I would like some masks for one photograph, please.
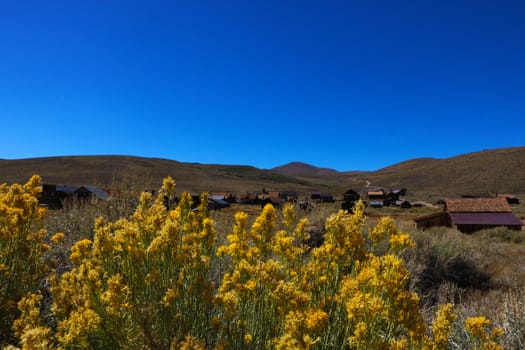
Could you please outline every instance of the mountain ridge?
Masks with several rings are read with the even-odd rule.
[[[320,191],[341,194],[350,188],[363,192],[370,186],[378,186],[386,188],[407,188],[415,197],[492,193],[525,193],[525,147],[512,147],[474,152],[447,158],[415,158],[391,165],[375,171],[348,171],[342,172],[297,161],[266,170],[247,165],[232,165],[188,163],[168,159],[113,155],[109,156],[59,156],[21,159],[15,160],[0,159],[0,183],[24,183],[35,173],[39,174],[45,183],[80,185],[97,185],[109,187],[116,182],[144,182],[139,185],[147,189],[154,189],[159,187],[164,177],[169,176],[174,178],[180,191],[196,192],[205,191],[233,191],[239,193],[260,191],[263,187],[269,190],[291,190],[306,194],[312,191]]]

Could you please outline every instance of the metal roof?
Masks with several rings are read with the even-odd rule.
[[[111,199],[111,197],[107,192],[100,188],[92,186],[83,186],[79,188],[79,189],[83,187],[89,191],[97,197],[102,200],[107,200]]]
[[[213,195],[208,198],[215,201],[224,201],[224,196],[220,195]]]
[[[216,203],[220,205],[226,206],[230,206],[230,203],[229,203],[222,198],[220,198],[216,196],[213,196],[209,198],[209,200]]]
[[[486,225],[493,226],[522,225],[521,221],[511,213],[503,212],[498,213],[449,213],[451,219],[454,224],[459,225]]]
[[[61,191],[67,194],[71,194],[72,193],[76,190],[78,189],[78,187],[65,185],[56,185],[56,191]]]

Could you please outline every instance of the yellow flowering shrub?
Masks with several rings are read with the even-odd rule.
[[[280,214],[272,205],[266,205],[250,225],[247,213],[235,213],[235,222],[223,245],[218,246],[215,226],[204,205],[193,211],[190,195],[183,194],[177,206],[167,210],[164,200],[174,198],[175,182],[168,177],[157,197],[144,192],[133,215],[110,222],[103,218],[96,219],[93,240],[80,240],[70,250],[71,270],[48,279],[51,286],[53,324],[43,322],[41,298],[38,294],[27,294],[17,300],[20,317],[12,324],[19,345],[26,349],[40,348],[85,349],[99,348],[154,349],[431,349],[446,349],[455,315],[451,305],[441,306],[429,330],[423,320],[417,295],[408,288],[410,275],[401,258],[404,251],[415,247],[409,235],[398,230],[391,218],[385,218],[369,230],[365,230],[364,205],[359,203],[352,214],[340,210],[326,219],[323,245],[316,248],[307,247],[309,221],[299,217],[292,205],[286,205]],[[500,329],[489,330],[485,319],[468,319],[465,327],[480,349],[497,349]],[[50,240],[60,242],[64,237],[58,233]],[[204,194],[201,203],[208,202]]]
[[[42,229],[42,222],[45,212],[44,208],[39,207],[37,196],[40,191],[40,177],[34,175],[25,185],[15,185],[0,184],[0,346],[13,339],[12,324],[19,314],[17,305],[27,293],[36,292],[49,271],[49,266],[43,263],[42,257],[51,248],[46,239],[46,231]]]
[[[102,218],[96,220],[93,241],[86,239],[77,242],[71,249],[70,259],[74,268],[51,280],[53,300],[52,311],[56,320],[56,329],[47,341],[66,348],[145,348],[168,349],[172,346],[187,348],[204,348],[212,342],[208,339],[213,335],[211,321],[213,305],[212,298],[214,287],[211,274],[211,260],[215,257],[216,243],[214,224],[204,207],[199,211],[192,210],[190,195],[183,195],[178,206],[173,210],[168,211],[165,205],[165,198],[174,198],[174,181],[167,178],[157,198],[147,193],[141,195],[139,205],[131,217],[109,222]],[[21,326],[28,323],[28,318],[20,317],[20,339],[27,335],[30,328]]]

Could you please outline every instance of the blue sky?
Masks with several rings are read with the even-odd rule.
[[[339,170],[373,170],[417,157],[447,157],[487,149],[525,145],[525,1],[427,1],[228,1],[111,1],[19,0],[0,3],[0,158],[11,159],[64,155],[97,155],[114,154],[166,158],[186,162],[254,165],[265,170],[294,160]]]

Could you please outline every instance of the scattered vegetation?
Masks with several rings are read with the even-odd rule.
[[[256,213],[209,212],[203,207],[192,210],[191,196],[183,194],[177,207],[167,211],[164,198],[175,196],[175,183],[168,177],[156,196],[145,192],[135,201],[132,195],[112,206],[100,203],[76,203],[44,219],[44,211],[37,202],[39,179],[35,176],[25,185],[0,185],[0,333],[0,345],[7,348],[54,349],[126,348],[131,349],[337,349],[521,349],[525,341],[522,280],[508,280],[506,271],[493,268],[490,264],[512,249],[524,248],[519,234],[487,232],[466,236],[447,229],[424,232],[400,229],[393,220],[387,217],[368,222],[361,204],[350,214],[329,206],[319,206],[307,214],[288,204],[280,210],[268,205]],[[496,249],[480,248],[488,242],[494,242]],[[312,233],[318,238],[312,243]]]

